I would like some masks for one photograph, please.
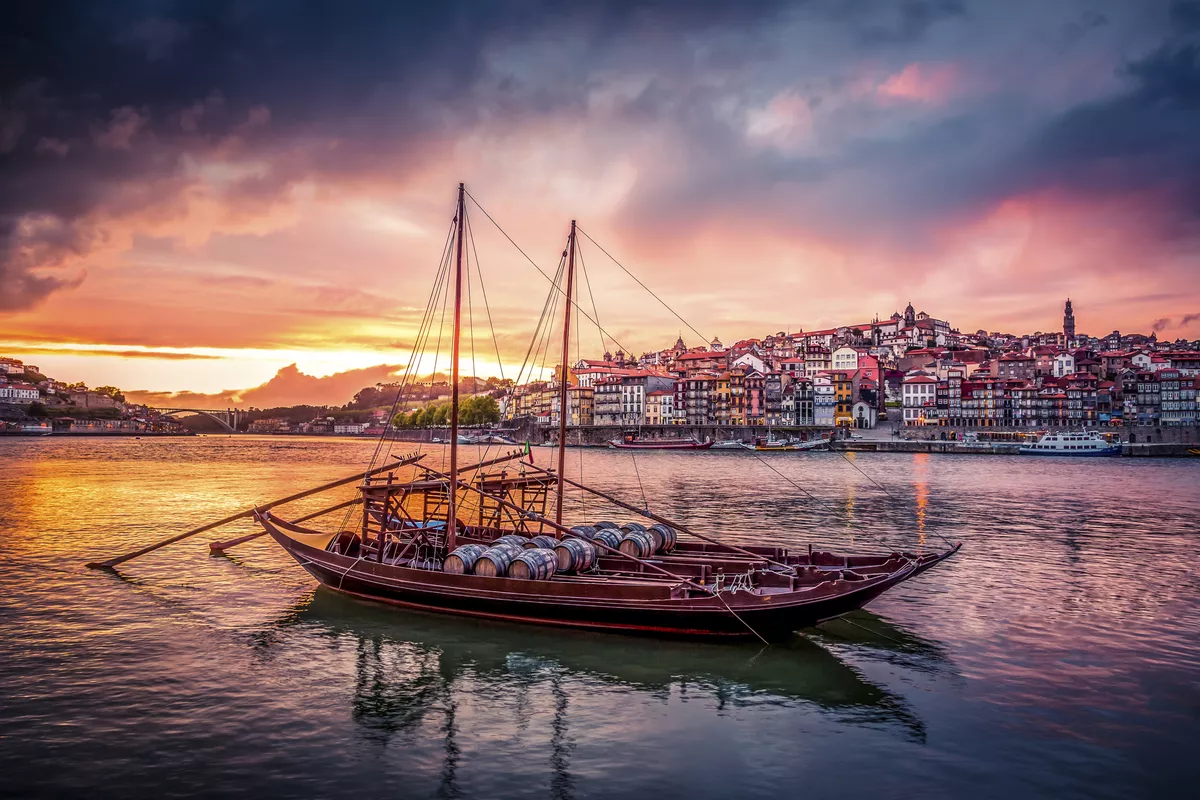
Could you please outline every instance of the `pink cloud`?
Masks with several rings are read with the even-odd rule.
[[[945,102],[959,91],[962,81],[960,73],[953,64],[924,64],[914,63],[906,66],[903,70],[890,76],[878,87],[877,92],[881,96],[895,100],[937,104]]]

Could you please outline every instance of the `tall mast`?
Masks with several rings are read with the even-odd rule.
[[[447,537],[446,541],[448,552],[456,548],[457,451],[458,447],[459,413],[459,368],[462,280],[463,244],[465,208],[464,200],[465,194],[464,184],[460,183],[458,187],[455,277],[455,294],[451,381],[452,385],[452,398],[450,428],[450,449],[449,470],[451,484],[448,493]]]
[[[568,376],[569,342],[572,301],[574,266],[576,247],[576,221],[572,219],[569,239],[566,295],[563,335],[562,360],[560,380],[558,478],[555,511],[555,523],[562,526],[562,515],[564,483],[566,433],[568,409]]]

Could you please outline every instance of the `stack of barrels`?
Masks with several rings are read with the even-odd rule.
[[[557,567],[557,557],[554,549],[536,547],[525,550],[509,564],[506,577],[525,580],[545,580],[550,578],[555,574]]]
[[[638,559],[671,552],[676,547],[677,535],[674,529],[664,524],[655,524],[647,527],[637,522],[628,522],[621,526],[604,521],[589,525],[578,525],[570,529],[571,535],[560,540],[548,535],[541,535],[530,538],[514,534],[499,537],[490,547],[476,544],[461,545],[444,560],[443,571],[453,574],[472,574],[487,577],[505,577],[528,580],[546,580],[556,574],[582,573],[595,567],[601,551],[617,551]]]
[[[638,522],[627,522],[619,528],[622,533],[618,546],[619,551],[630,556],[644,559],[656,554],[670,553],[676,545],[677,535],[673,528],[662,524],[655,524],[647,528]]]
[[[526,551],[519,543],[499,541],[483,552],[473,566],[473,574],[488,577],[503,577],[506,573],[515,559]]]

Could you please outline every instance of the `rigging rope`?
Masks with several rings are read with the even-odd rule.
[[[552,286],[559,294],[565,295],[565,291],[559,285],[557,281],[553,279],[529,256],[479,203],[468,191],[466,195],[485,216],[518,251]],[[599,325],[598,321],[587,314],[573,297],[572,305],[587,319],[598,327],[605,336],[607,336],[625,352],[632,352],[621,345],[613,335]]]
[[[453,219],[448,230],[434,283],[431,289],[413,347],[412,356],[423,353],[422,333],[427,343],[428,330],[439,289],[443,281],[442,274],[448,270],[455,228]],[[369,473],[377,464],[391,422],[396,415],[396,411],[408,385],[410,377],[415,377],[414,358],[409,357],[382,433],[377,441],[369,463],[365,472]],[[340,526],[343,530],[347,527],[353,508],[348,508]],[[394,439],[388,442],[385,458],[390,457],[394,444]]]
[[[588,234],[581,228],[577,228],[580,232],[623,271],[664,307],[700,338],[702,342],[710,341],[655,293]]]
[[[599,319],[598,311],[593,292],[585,265],[583,253],[577,242],[577,255],[580,265],[580,271],[582,275],[584,284],[587,290],[594,316],[598,323]],[[597,324],[597,330],[600,340],[600,353],[606,352],[607,349],[604,337],[603,329]]]
[[[801,485],[782,473],[756,453],[753,453],[754,457],[761,463],[785,481],[806,495],[812,500],[828,507],[836,514],[840,513],[840,509],[831,502],[815,496]],[[869,530],[865,529],[862,531],[889,550],[893,547],[880,536],[874,534]]]
[[[892,500],[899,503],[904,503],[900,499],[896,497],[856,464],[843,452],[839,450],[836,451],[851,466],[866,478]],[[949,546],[953,547],[954,543],[952,542],[938,530],[934,528],[933,532]]]

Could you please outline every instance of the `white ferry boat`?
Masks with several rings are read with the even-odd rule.
[[[1021,454],[1036,455],[1108,456],[1118,456],[1122,453],[1120,444],[1115,445],[1108,442],[1096,431],[1049,433],[1041,437],[1036,444],[1024,446],[1018,449]]]

